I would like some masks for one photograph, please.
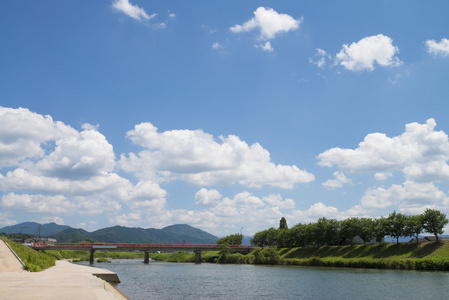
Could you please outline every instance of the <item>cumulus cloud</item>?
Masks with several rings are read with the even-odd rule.
[[[314,175],[293,165],[276,165],[271,161],[269,152],[257,143],[250,145],[240,140],[237,136],[219,137],[219,141],[215,140],[213,136],[200,130],[175,130],[159,133],[156,127],[149,123],[142,123],[135,126],[134,130],[129,131],[127,135],[134,143],[146,149],[137,154],[131,153],[121,156],[120,166],[125,171],[135,173],[140,179],[159,181],[182,180],[194,185],[206,186],[237,183],[250,187],[261,187],[266,185],[276,187],[289,189],[293,188],[295,184],[309,182],[314,180]]]
[[[368,134],[356,149],[350,149],[332,148],[318,155],[319,165],[324,166],[331,167],[335,165],[344,170],[351,173],[364,173],[373,172],[386,173],[396,170],[402,171],[408,180],[418,181],[443,180],[449,179],[449,169],[447,162],[449,159],[449,144],[447,134],[442,131],[434,131],[436,124],[435,119],[430,119],[424,124],[412,123],[405,125],[405,132],[398,136],[391,138],[382,133],[376,133]]]
[[[216,204],[217,200],[221,199],[223,197],[222,196],[218,191],[214,189],[210,190],[203,188],[196,193],[194,198],[195,202],[195,204],[200,205],[207,205],[207,206]]]
[[[262,50],[263,51],[269,52],[273,52],[275,50],[272,47],[270,42],[268,41],[263,44],[257,45],[255,47]]]
[[[113,2],[112,7],[118,11],[119,11],[136,20],[141,21],[142,19],[146,20],[150,20],[156,16],[156,14],[148,15],[145,10],[141,8],[136,5],[132,5],[129,1],[130,0],[117,0]]]
[[[8,214],[3,212],[0,212],[0,226],[2,227],[14,225],[18,223],[16,220],[12,220]]]
[[[80,132],[61,122],[55,121],[49,116],[43,116],[22,108],[16,109],[0,107],[0,130],[0,167],[8,167],[6,174],[0,174],[0,191],[4,193],[1,197],[0,205],[4,208],[13,211],[31,212],[40,214],[50,218],[62,214],[98,214],[106,212],[117,212],[122,208],[121,203],[160,200],[165,201],[166,191],[160,188],[159,184],[143,180],[134,185],[127,179],[121,177],[115,173],[115,155],[113,149],[104,136],[89,125],[82,125],[84,130]]]
[[[393,41],[390,37],[380,34],[379,35],[366,37],[357,42],[354,42],[350,45],[344,44],[342,49],[336,56],[336,63],[341,65],[348,70],[353,71],[361,71],[366,70],[370,71],[374,70],[374,65],[376,64],[383,67],[393,66],[397,66],[402,63],[396,55],[399,53],[399,48],[393,45]]]
[[[325,188],[329,190],[333,190],[339,188],[340,188],[345,184],[352,184],[352,183],[351,179],[347,178],[344,174],[344,173],[336,171],[336,172],[333,173],[333,175],[335,179],[328,180],[322,184]]]
[[[377,172],[374,174],[374,178],[379,181],[383,181],[387,179],[392,176],[392,172]]]
[[[407,181],[400,185],[393,185],[386,189],[381,187],[368,189],[361,200],[362,206],[368,208],[385,208],[393,206],[398,206],[401,212],[411,214],[418,214],[423,212],[427,208],[446,210],[449,208],[449,199],[441,190],[432,183],[419,183],[411,181]]]
[[[85,124],[81,124],[83,125],[81,126],[83,130],[91,130],[98,131],[99,127],[99,124],[94,125],[87,123],[83,123]]]
[[[63,134],[65,130],[62,128],[60,123],[54,123],[50,116],[44,116],[31,112],[27,109],[23,108],[16,109],[0,107],[0,167],[9,167],[14,166],[27,158],[37,158],[41,157],[45,154],[45,150],[42,146],[55,137]]]
[[[270,194],[269,196],[263,197],[262,196],[262,200],[272,206],[278,207],[281,209],[293,209],[295,206],[295,201],[292,199],[287,199],[283,200],[281,195],[279,194]]]
[[[298,29],[302,19],[297,20],[287,14],[281,14],[275,11],[271,8],[258,7],[254,13],[254,17],[246,22],[242,25],[236,25],[230,28],[231,31],[235,33],[246,32],[256,29],[260,29],[260,38],[265,39],[273,39],[278,34]]]
[[[172,209],[168,209],[161,203],[157,208],[153,207],[149,208],[141,207],[130,213],[118,215],[114,218],[110,219],[111,223],[117,223],[127,226],[141,226],[147,222],[151,222],[151,227],[162,227],[172,224],[186,223],[218,235],[236,233],[244,226],[246,234],[252,234],[260,230],[260,228],[267,228],[273,226],[277,226],[280,218],[286,214],[281,209],[290,209],[294,207],[294,201],[291,199],[283,199],[278,195],[271,195],[260,197],[256,196],[251,193],[246,191],[236,194],[232,197],[224,197],[215,190],[200,189],[195,196],[195,201],[202,202],[196,204],[205,204],[207,208],[200,210]]]
[[[443,37],[439,43],[434,40],[427,40],[426,43],[428,53],[429,53],[436,56],[444,56],[444,57],[449,55],[449,40]]]

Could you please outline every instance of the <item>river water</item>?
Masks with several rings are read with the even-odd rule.
[[[132,300],[149,299],[449,299],[449,272],[430,272],[395,270],[324,268],[318,267],[278,266],[201,264],[185,263],[171,263],[151,261],[147,264],[143,264],[142,260],[112,260],[110,264],[95,263],[95,267],[105,268],[117,273],[121,281],[116,287],[123,293]]]

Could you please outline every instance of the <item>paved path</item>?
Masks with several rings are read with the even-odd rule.
[[[75,265],[65,261],[57,261],[56,266],[41,272],[24,272],[20,263],[7,247],[3,241],[0,241],[0,300],[19,299],[29,300],[53,299],[57,300],[64,299],[101,300],[118,299],[122,300],[127,298],[121,294],[108,283],[103,280],[92,275],[96,273],[105,273],[105,269],[94,268],[85,266]]]
[[[26,272],[23,268],[22,264],[19,261],[14,255],[2,239],[0,242],[0,274],[3,273],[17,272],[22,273],[26,273]]]

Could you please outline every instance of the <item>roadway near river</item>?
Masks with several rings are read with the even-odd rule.
[[[119,299],[122,300],[127,298],[105,281],[92,274],[113,274],[115,273],[102,269],[72,264],[66,261],[57,261],[56,266],[41,272],[28,272],[24,270],[21,264],[8,247],[4,241],[0,241],[0,298],[3,300],[30,299],[68,299],[99,300]]]

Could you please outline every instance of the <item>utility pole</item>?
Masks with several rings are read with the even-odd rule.
[[[23,241],[23,228],[29,228],[27,227],[21,227],[21,233],[20,231],[21,235],[21,241]]]

